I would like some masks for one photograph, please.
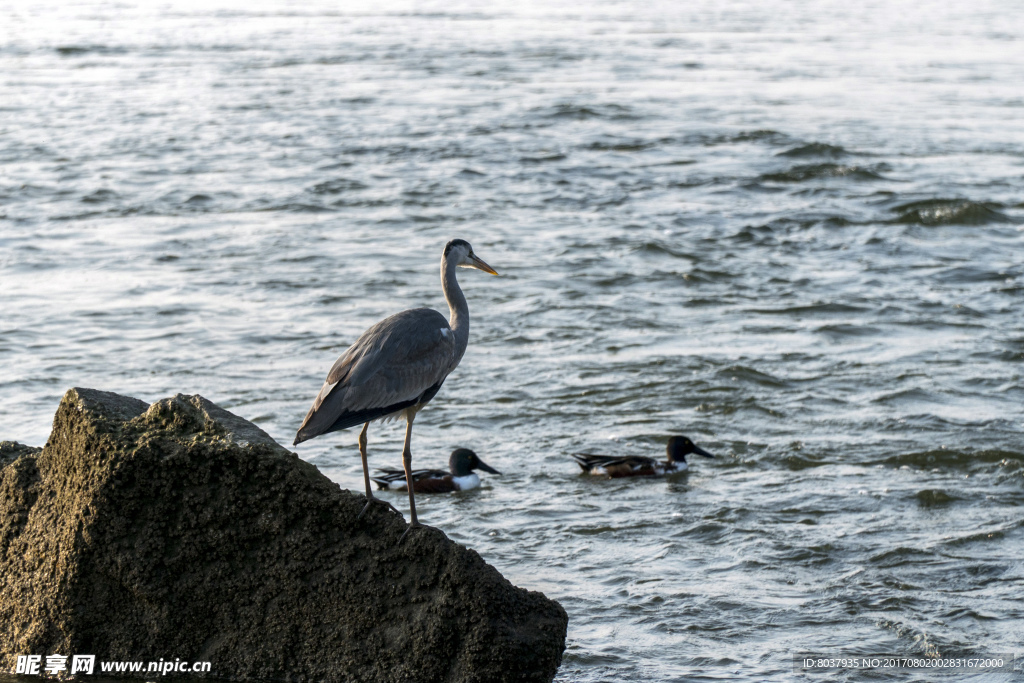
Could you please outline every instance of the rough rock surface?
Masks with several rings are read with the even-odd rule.
[[[175,659],[212,662],[211,676],[235,679],[346,681],[550,681],[564,651],[567,617],[561,606],[538,593],[514,587],[475,553],[426,528],[397,543],[406,525],[401,516],[379,504],[358,521],[365,498],[341,489],[255,426],[198,396],[177,396],[149,405],[133,398],[87,389],[70,389],[61,402],[49,441],[42,451],[4,442],[0,449],[0,669],[12,671],[16,654],[96,654],[98,661]]]
[[[0,468],[24,455],[35,455],[43,449],[29,446],[17,442],[9,441],[0,441]]]

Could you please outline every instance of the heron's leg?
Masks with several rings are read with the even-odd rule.
[[[358,438],[358,442],[362,463],[366,496],[369,499],[373,498],[368,471],[367,452],[366,448],[367,444],[367,433],[369,422],[364,424]]]
[[[375,503],[382,504],[394,511],[397,514],[401,514],[392,504],[384,500],[375,497],[372,493],[368,472],[367,451],[367,433],[369,422],[364,424],[358,438],[358,442],[363,469],[365,489],[367,501],[360,513],[357,516],[357,520],[362,518],[369,509]]]
[[[411,470],[412,455],[411,452],[411,439],[412,427],[415,413],[409,412],[407,419],[407,425],[403,455],[403,462],[409,494],[410,513],[411,520],[410,527],[415,527],[419,526],[415,507],[414,488]]]
[[[367,502],[357,517],[358,520],[365,514],[373,502],[375,498],[372,493],[368,472],[367,453],[366,447],[367,445],[367,438],[366,436],[369,423],[364,423],[364,425],[358,437],[358,443],[362,464]]]

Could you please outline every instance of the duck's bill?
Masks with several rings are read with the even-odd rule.
[[[695,445],[693,446],[693,452],[699,455],[709,458],[714,458],[714,455],[706,451]]]
[[[498,273],[485,262],[482,259],[472,254],[469,257],[472,263],[472,267],[483,271],[493,275],[498,275]]]
[[[481,460],[478,459],[477,468],[492,474],[501,475],[501,473],[488,465]]]

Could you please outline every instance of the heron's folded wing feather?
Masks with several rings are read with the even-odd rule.
[[[391,317],[375,327],[381,327],[380,333],[362,353],[343,383],[346,390],[345,409],[358,410],[384,407],[416,399],[429,389],[442,382],[452,369],[456,357],[454,335],[442,315],[431,309],[414,309]]]
[[[387,407],[418,399],[429,389],[442,382],[452,368],[456,357],[455,338],[446,319],[437,311],[423,308],[405,311],[390,317],[369,328],[335,363],[300,429],[301,434],[316,435],[328,430],[344,413]]]

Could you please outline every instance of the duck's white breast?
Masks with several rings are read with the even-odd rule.
[[[480,482],[479,476],[475,473],[469,473],[471,474],[461,477],[453,477],[453,482],[456,486],[457,490],[468,490],[479,486]]]

